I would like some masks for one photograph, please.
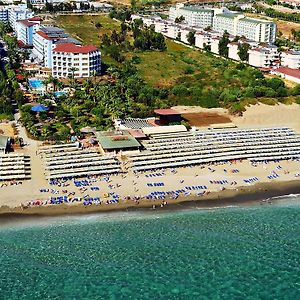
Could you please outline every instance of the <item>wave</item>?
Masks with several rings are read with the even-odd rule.
[[[288,198],[288,199],[291,198],[299,198],[300,200],[300,194],[286,194],[288,195],[276,196],[266,199],[269,200],[278,200]]]

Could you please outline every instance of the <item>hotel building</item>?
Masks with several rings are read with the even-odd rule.
[[[249,60],[248,63],[253,66],[256,67],[267,68],[271,68],[278,67],[279,65],[280,59],[277,46],[266,46],[268,47],[257,48],[253,48],[248,51],[249,56]]]
[[[18,6],[8,7],[8,19],[9,23],[13,29],[15,31],[16,31],[17,23],[18,20],[25,20],[33,17],[34,15],[34,13],[29,9],[28,9],[26,4],[19,4]]]
[[[194,6],[184,6],[184,4],[177,4],[176,7],[171,7],[170,10],[169,17],[173,22],[177,18],[182,17],[180,16],[184,17],[184,22],[188,24],[186,25],[204,28],[205,28],[212,25],[214,13],[214,10],[210,9],[204,9]]]
[[[28,46],[32,46],[33,44],[33,39],[34,35],[39,28],[41,19],[37,18],[30,18],[32,19],[24,20],[20,20],[16,22],[16,32],[18,41],[21,41],[24,45]]]
[[[282,52],[281,57],[281,65],[292,69],[300,69],[300,51],[293,50],[289,50],[291,51]]]
[[[52,68],[52,51],[58,43],[70,43],[81,44],[78,40],[71,38],[66,34],[64,30],[60,28],[51,26],[43,26],[38,30],[34,36],[33,41],[33,54],[36,58],[42,62],[45,67]]]
[[[57,45],[53,50],[53,57],[52,76],[59,78],[63,78],[74,75],[75,78],[82,77],[89,77],[97,75],[101,72],[101,53],[96,47],[92,45],[84,46],[80,46],[69,43]]]

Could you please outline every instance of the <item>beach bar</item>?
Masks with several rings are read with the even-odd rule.
[[[108,132],[96,132],[96,135],[98,142],[99,145],[103,151],[104,152],[109,152],[130,151],[138,150],[142,147],[140,143],[131,135],[126,131],[112,131]]]
[[[167,125],[171,123],[174,123],[181,122],[181,114],[176,111],[173,109],[155,109],[154,112],[157,116],[159,120],[159,124],[162,125]]]

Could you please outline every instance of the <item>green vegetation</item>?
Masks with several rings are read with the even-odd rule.
[[[267,16],[273,18],[282,19],[280,20],[290,21],[298,23],[300,23],[300,14],[298,13],[286,13],[278,11],[272,8],[265,8],[261,6],[257,5],[255,5],[256,11],[258,14],[263,13]]]
[[[73,131],[79,135],[79,129],[85,126],[91,126],[101,130],[110,129],[114,118],[133,117],[146,117],[152,115],[154,108],[164,108],[176,105],[199,105],[203,107],[227,107],[234,113],[241,113],[244,109],[245,105],[259,101],[273,103],[280,101],[285,103],[287,98],[292,99],[300,95],[300,85],[292,89],[287,88],[282,80],[278,78],[265,78],[260,71],[242,63],[238,64],[229,60],[182,45],[171,40],[163,40],[155,34],[152,28],[144,28],[140,22],[129,25],[123,22],[113,20],[106,16],[58,16],[58,23],[75,37],[80,37],[84,44],[93,43],[101,47],[104,61],[104,76],[93,80],[88,79],[81,82],[71,78],[63,84],[53,78],[49,78],[48,82],[61,89],[65,85],[71,87],[71,95],[59,97],[56,107],[46,100],[53,96],[48,93],[37,101],[50,107],[48,112],[35,113],[31,111],[30,106],[25,104],[21,106],[22,120],[30,134],[36,138],[52,140],[66,140]],[[224,45],[228,42],[224,34]],[[7,77],[15,77],[8,72]],[[245,49],[240,48],[241,56]]]
[[[0,120],[6,119],[13,120],[13,110],[11,102],[11,99],[15,99],[17,102],[22,103],[23,99],[22,92],[20,91],[18,83],[16,79],[16,71],[20,66],[20,62],[23,58],[24,53],[22,54],[17,48],[17,41],[15,37],[9,34],[12,30],[9,26],[4,24],[0,22],[0,36],[7,45],[7,52],[10,60],[8,64],[6,64],[5,69],[0,70],[0,92],[1,90],[0,99]]]

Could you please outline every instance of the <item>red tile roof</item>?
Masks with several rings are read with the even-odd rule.
[[[35,25],[38,23],[30,22],[27,20],[18,20],[17,22],[22,24],[26,26],[26,27],[30,27]]]
[[[31,18],[27,19],[30,21],[42,21],[43,19],[39,17],[33,17]]]
[[[44,39],[51,40],[58,39],[56,38],[50,38],[47,34],[42,31],[37,31],[36,34],[37,34],[44,38]]]
[[[90,45],[84,46],[80,46],[70,43],[63,43],[65,44],[60,44],[56,46],[57,47],[52,50],[56,52],[75,53],[89,53],[95,51],[99,50],[98,49],[96,46]]]
[[[176,111],[172,109],[155,109],[154,112],[159,115],[179,115],[181,114]]]
[[[300,70],[298,69],[293,69],[285,67],[280,67],[273,71],[275,71],[275,72],[287,75],[293,77],[300,79]]]

